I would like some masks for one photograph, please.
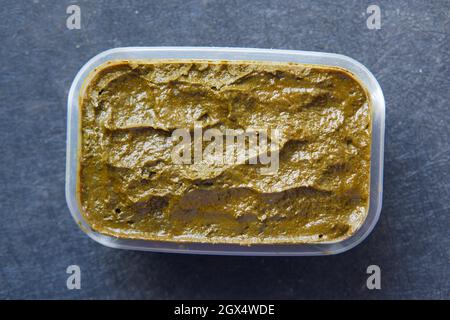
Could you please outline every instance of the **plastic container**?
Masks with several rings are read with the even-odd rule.
[[[108,247],[125,249],[164,252],[231,255],[249,255],[312,256],[336,254],[351,249],[363,241],[370,233],[376,224],[380,214],[382,202],[384,140],[385,118],[385,103],[382,91],[376,79],[368,69],[355,60],[343,55],[317,52],[284,50],[239,48],[189,47],[127,47],[108,50],[96,55],[83,66],[76,76],[71,86],[68,99],[67,136],[66,188],[66,200],[71,213],[76,222],[87,235],[96,241]],[[267,244],[244,246],[237,244],[181,243],[128,239],[120,239],[95,232],[83,218],[79,209],[76,191],[77,177],[77,158],[80,139],[78,135],[79,115],[79,95],[83,82],[92,70],[104,63],[111,60],[126,60],[129,59],[196,59],[219,60],[242,60],[288,62],[318,65],[336,66],[349,70],[365,86],[369,94],[372,106],[372,134],[371,157],[370,196],[368,213],[365,222],[353,235],[342,241],[333,243],[273,245]]]

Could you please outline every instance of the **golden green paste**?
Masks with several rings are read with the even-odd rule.
[[[101,233],[118,237],[182,242],[235,243],[245,244],[270,243],[311,243],[339,241],[352,235],[365,220],[368,208],[370,162],[371,118],[369,98],[361,84],[347,71],[332,67],[282,63],[244,61],[164,60],[132,61],[112,61],[99,67],[86,80],[80,97],[80,134],[78,196],[83,216],[93,229]],[[172,163],[171,152],[175,144],[172,133],[177,128],[193,128],[199,122],[203,128],[215,128],[219,130],[264,127],[279,129],[282,134],[279,146],[279,168],[275,175],[262,175],[259,170],[262,164],[237,163],[209,166],[205,163],[194,165]]]

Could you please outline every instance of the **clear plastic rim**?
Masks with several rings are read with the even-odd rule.
[[[66,170],[66,186],[65,191],[67,203],[72,216],[81,229],[92,239],[108,247],[115,248],[156,252],[188,253],[197,254],[270,256],[315,256],[337,254],[351,249],[361,243],[372,231],[380,217],[382,202],[385,113],[385,100],[380,86],[373,74],[363,65],[356,60],[340,54],[305,51],[269,49],[214,47],[123,47],[106,50],[93,57],[80,69],[72,83],[68,96]],[[368,91],[372,106],[372,137],[370,187],[370,196],[368,214],[362,226],[352,236],[337,243],[297,244],[282,245],[272,244],[243,245],[235,244],[183,243],[115,238],[93,231],[81,215],[76,197],[78,136],[78,98],[83,82],[92,70],[107,61],[119,59],[159,59],[169,59],[248,60],[291,62],[341,67],[353,73],[359,81],[363,83]]]

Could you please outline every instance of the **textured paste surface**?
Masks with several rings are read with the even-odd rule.
[[[117,237],[177,241],[239,243],[243,244],[266,243],[308,243],[337,241],[348,237],[360,227],[367,215],[369,188],[371,129],[369,100],[363,87],[348,73],[340,69],[296,64],[247,62],[169,61],[117,61],[98,67],[85,85],[80,101],[81,119],[81,145],[79,159],[79,198],[83,216],[95,231]],[[242,163],[209,166],[205,163],[190,165],[174,164],[171,159],[172,148],[177,142],[170,136],[176,128],[193,128],[196,120],[205,128],[240,129],[259,127],[278,128],[282,133],[279,155],[280,162],[278,174],[261,176],[258,165]]]

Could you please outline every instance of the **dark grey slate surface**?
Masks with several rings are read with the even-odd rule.
[[[2,1],[0,17],[0,106],[0,298],[369,298],[449,298],[450,277],[449,198],[450,179],[449,175],[450,1],[194,1],[41,1]],[[69,87],[78,69],[91,57],[109,47],[132,46],[178,45],[259,47],[310,50],[341,53],[359,60],[373,72],[383,88],[387,104],[384,201],[381,219],[371,236],[357,248],[337,256],[306,258],[221,257],[130,252],[105,248],[86,237],[71,218],[64,198],[66,101]],[[367,291],[365,270],[369,264],[378,264],[382,270],[382,290]],[[79,3],[82,13],[82,30],[68,30],[65,25],[67,5]],[[379,31],[367,30],[365,10],[372,3],[380,5],[382,12],[382,27]],[[66,290],[66,266],[76,264],[82,268],[82,290]]]

